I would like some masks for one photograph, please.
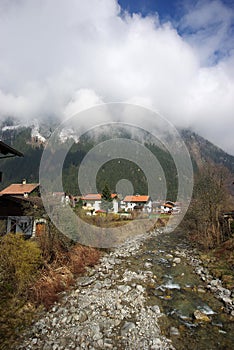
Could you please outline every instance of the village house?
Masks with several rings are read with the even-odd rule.
[[[128,195],[127,194],[121,203],[121,209],[123,209],[126,211],[141,210],[147,212],[151,212],[152,208],[152,202],[150,196],[146,195]]]
[[[180,213],[181,209],[181,203],[169,201],[167,201],[161,205],[161,213],[172,213],[177,214],[175,213]]]
[[[24,179],[21,184],[12,184],[7,187],[1,191],[0,192],[0,196],[4,195],[21,196],[25,197],[26,198],[29,196],[35,195],[38,196],[40,195],[39,188],[39,183],[37,183],[27,184],[25,179]]]
[[[90,213],[94,214],[99,211],[101,210],[102,197],[101,194],[95,193],[97,194],[88,194],[80,198],[83,202],[83,209],[87,210]],[[118,204],[117,195],[115,194],[111,194],[111,195],[113,202],[113,207],[112,211],[115,213],[118,213]]]
[[[39,183],[27,184],[24,179],[21,184],[12,184],[1,191],[0,192],[0,220],[1,234],[12,233],[19,233],[23,234],[27,239],[45,229],[46,220],[42,218],[35,219],[33,215],[27,212],[33,213],[37,209],[43,208],[42,201],[40,197],[39,188]]]

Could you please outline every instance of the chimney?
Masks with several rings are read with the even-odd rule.
[[[26,183],[26,179],[23,179],[22,182],[23,185],[27,184]]]

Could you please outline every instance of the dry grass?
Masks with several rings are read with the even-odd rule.
[[[14,343],[18,341],[24,329],[30,325],[32,321],[43,308],[48,309],[58,300],[62,292],[69,289],[74,283],[77,276],[85,271],[86,267],[95,265],[98,261],[101,253],[96,249],[83,246],[79,244],[74,245],[68,238],[61,235],[51,225],[48,230],[35,239],[27,240],[27,241],[16,235],[7,235],[0,239],[0,349],[5,350],[16,348]]]
[[[34,303],[38,306],[42,304],[48,309],[54,302],[58,301],[59,297],[59,293],[67,289],[74,283],[74,279],[73,275],[70,270],[66,267],[62,267],[55,269],[51,267],[43,273],[41,277],[31,288],[31,298]]]
[[[80,213],[79,211],[79,217],[80,215],[81,219],[90,224],[96,226],[100,227],[107,228],[117,227],[125,225],[131,220],[134,218],[132,217],[121,217],[120,215],[116,214],[110,213],[106,215],[105,213],[101,213],[97,215],[94,215],[90,216],[81,211]]]
[[[80,245],[77,244],[70,250],[69,255],[69,266],[73,274],[76,275],[84,272],[86,266],[94,266],[98,261],[100,257],[100,251],[96,249],[91,247],[87,247]]]
[[[60,293],[70,288],[75,283],[75,277],[85,272],[85,268],[89,266],[94,266],[98,261],[100,257],[100,252],[96,249],[76,244],[67,251],[60,247],[60,251],[56,245],[56,254],[53,263],[46,266],[41,276],[31,288],[30,298],[37,306],[43,304],[47,310],[56,302],[59,300]]]

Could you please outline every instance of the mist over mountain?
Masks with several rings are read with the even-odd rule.
[[[0,169],[3,173],[3,180],[1,184],[1,189],[13,182],[20,182],[24,177],[29,182],[39,182],[39,169],[41,157],[46,143],[52,133],[57,125],[57,121],[52,118],[46,122],[39,122],[33,119],[29,125],[20,124],[12,118],[7,118],[2,122],[0,130],[0,139],[24,153],[24,157],[11,159],[1,160]],[[66,158],[63,167],[63,172],[64,190],[70,193],[79,194],[79,190],[77,187],[77,175],[79,166],[87,153],[97,144],[103,141],[112,132],[111,137],[121,137],[127,139],[132,139],[131,131],[124,129],[119,129],[116,135],[110,129],[103,127],[98,135],[92,132],[78,140],[72,128],[63,130],[59,135],[62,150],[70,139],[74,140],[73,145]],[[179,132],[188,149],[192,162],[195,173],[206,163],[210,163],[227,168],[230,173],[230,177],[228,186],[231,193],[233,193],[233,186],[232,186],[234,170],[234,157],[225,152],[221,149],[202,137],[190,130],[181,129]],[[104,164],[100,169],[97,175],[97,188],[100,192],[107,181],[110,186],[112,191],[115,191],[117,182],[123,178],[129,180],[133,185],[134,193],[148,193],[147,180],[143,171],[135,164],[126,160],[123,154],[122,159],[113,160]],[[157,158],[163,169],[167,183],[169,198],[175,199],[178,185],[176,178],[176,168],[172,158],[166,149],[159,142],[155,143],[147,135],[144,139],[144,144]],[[143,142],[139,137],[137,142]],[[54,190],[56,191],[56,180]]]

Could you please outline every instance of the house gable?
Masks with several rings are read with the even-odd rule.
[[[0,196],[3,195],[10,195],[25,196],[25,194],[31,194],[35,191],[39,189],[39,185],[38,183],[28,184],[23,183],[21,184],[12,184],[4,189],[0,192]]]

